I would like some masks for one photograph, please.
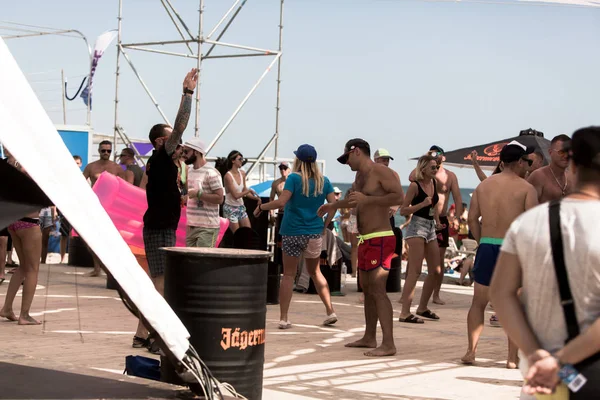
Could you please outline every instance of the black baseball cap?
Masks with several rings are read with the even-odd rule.
[[[503,147],[500,153],[500,161],[507,163],[511,163],[520,160],[524,155],[532,154],[535,150],[535,148],[531,146],[526,146],[515,140],[514,140],[509,143]]]
[[[586,168],[600,170],[600,127],[598,126],[589,127],[580,129],[574,133],[570,142],[565,143],[564,151],[570,151],[574,164]]]
[[[429,152],[434,151],[438,153],[441,153],[441,155],[444,155],[445,153],[443,149],[440,146],[434,145],[430,147]]]
[[[353,139],[348,141],[345,146],[344,150],[344,154],[337,158],[337,161],[342,164],[346,164],[349,156],[349,152],[355,149],[355,148],[359,148],[365,151],[366,155],[370,157],[370,147],[369,143],[362,139],[356,138],[358,139]]]

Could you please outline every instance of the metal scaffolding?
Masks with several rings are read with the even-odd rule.
[[[275,120],[275,126],[274,133],[246,173],[250,175],[257,167],[261,166],[260,174],[264,176],[264,166],[271,164],[275,173],[277,166],[276,162],[278,154],[280,98],[284,0],[279,0],[280,11],[279,26],[279,45],[277,50],[265,49],[220,41],[248,0],[236,0],[215,26],[206,36],[204,32],[204,12],[205,0],[199,0],[198,30],[196,37],[191,31],[173,5],[170,0],[159,0],[182,39],[176,40],[130,43],[122,43],[123,6],[123,0],[119,0],[118,21],[118,38],[116,64],[114,140],[117,141],[117,137],[123,138],[124,130],[119,121],[119,85],[121,56],[127,62],[164,121],[170,125],[169,121],[159,104],[135,67],[128,54],[128,50],[134,50],[195,59],[198,72],[198,84],[195,93],[195,105],[196,111],[194,129],[195,136],[199,136],[202,67],[204,60],[214,59],[269,56],[274,58],[247,94],[242,100],[207,147],[207,154],[211,151],[275,64],[277,63],[277,82]],[[151,47],[158,45],[164,46],[174,44],[185,44],[190,53],[180,53],[172,51],[161,50]],[[239,54],[211,55],[216,46],[245,50],[247,52]],[[265,156],[274,144],[274,160],[266,161]],[[138,159],[143,159],[134,147]],[[202,52],[204,48],[208,48],[204,55]],[[216,39],[211,38],[216,34]]]

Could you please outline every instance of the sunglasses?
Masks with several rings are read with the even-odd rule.
[[[120,154],[119,157],[126,157],[129,155],[127,154]]]
[[[338,158],[338,161],[341,163],[346,164],[349,158],[350,153],[356,149],[356,146],[351,146],[350,149],[349,149],[343,153],[343,155]]]
[[[520,160],[527,162],[528,166],[531,167],[533,163],[533,160],[527,158],[523,158]]]
[[[112,151],[113,150],[102,149],[98,151],[100,151],[100,153],[106,153],[110,154]]]
[[[443,153],[442,152],[434,151],[430,151],[429,153],[432,157],[436,157],[443,156]]]

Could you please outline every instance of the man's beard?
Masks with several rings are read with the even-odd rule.
[[[197,157],[194,153],[194,155],[189,157],[189,158],[185,160],[185,164],[187,165],[191,165],[192,164],[197,160]]]

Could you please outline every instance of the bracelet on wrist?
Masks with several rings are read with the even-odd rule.
[[[260,203],[258,206],[259,211],[263,212],[261,211],[263,211],[262,206]]]
[[[194,94],[194,91],[186,88],[184,88],[183,91],[183,95],[189,94],[192,95]]]
[[[203,192],[201,188],[200,189],[199,188],[196,196],[199,200]]]

